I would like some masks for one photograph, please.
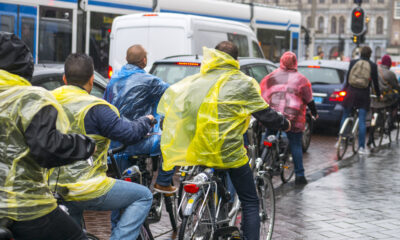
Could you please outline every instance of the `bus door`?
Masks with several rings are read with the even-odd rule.
[[[18,5],[11,4],[5,3],[0,3],[0,31],[8,32],[12,33],[17,34],[17,25],[18,19],[17,21],[18,11]]]
[[[37,25],[36,21],[37,17],[37,9],[36,7],[28,6],[24,6],[20,5],[19,7],[18,24],[18,35],[27,45],[30,49],[34,57],[34,60],[36,60],[36,37]]]

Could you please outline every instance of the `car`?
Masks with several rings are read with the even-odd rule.
[[[310,82],[312,86],[314,103],[315,102],[319,117],[316,122],[316,126],[331,127],[338,130],[342,116],[343,107],[342,107],[341,103],[344,99],[347,93],[343,89],[349,66],[349,62],[336,61],[332,60],[306,60],[298,63],[298,72],[304,75]]]
[[[185,78],[186,77],[200,72],[202,56],[196,55],[184,55],[180,56],[173,56],[165,58],[161,60],[155,61],[150,71],[150,73],[157,76],[171,85]],[[259,84],[263,78],[278,67],[272,62],[268,60],[259,58],[247,58],[239,58],[240,70],[247,75],[253,77]],[[302,144],[303,148],[303,152],[306,152],[310,144],[313,125],[313,123],[310,112],[307,116],[306,128],[304,132]]]
[[[43,87],[48,90],[53,90],[65,84],[62,79],[64,72],[64,64],[36,64],[34,67],[34,71],[33,76],[31,82],[33,86],[39,86]],[[103,94],[107,85],[108,81],[98,73],[94,71],[94,81],[93,88],[91,94],[100,98],[103,98]]]

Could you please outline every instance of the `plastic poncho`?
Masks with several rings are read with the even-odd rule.
[[[285,52],[282,56],[280,62],[280,67],[265,77],[260,83],[262,94],[263,97],[270,106],[272,108],[277,111],[282,113],[286,118],[290,120],[292,125],[290,131],[295,132],[301,132],[305,130],[306,116],[305,118],[307,104],[313,100],[311,84],[308,79],[297,71],[297,60],[296,55],[292,52]]]
[[[160,116],[156,113],[158,103],[161,97],[169,85],[153,75],[147,73],[136,65],[125,64],[120,71],[113,75],[108,85],[104,94],[104,98],[110,103],[117,107],[120,112],[121,116],[130,120],[134,120],[146,115],[152,114],[160,123]],[[160,140],[161,130],[158,122],[153,128],[150,134],[153,133],[160,133],[144,139],[133,145],[127,147],[125,153],[129,156],[149,154],[154,156],[161,154],[160,149]],[[115,148],[121,144],[113,141],[110,148]]]
[[[158,112],[165,116],[163,132],[161,139],[161,148],[164,160],[163,166],[164,170],[171,170],[174,165],[181,166],[201,165],[218,168],[237,168],[247,163],[248,159],[244,146],[243,135],[247,130],[251,113],[265,109],[269,105],[261,98],[259,85],[254,79],[243,74],[239,69],[239,63],[227,54],[213,49],[203,48],[204,56],[201,66],[201,72],[195,75],[186,78],[171,86],[162,97],[158,107]]]
[[[16,75],[0,70],[0,218],[7,217],[17,221],[23,221],[36,219],[49,213],[57,207],[56,201],[53,196],[47,184],[47,170],[38,165],[25,142],[24,133],[34,117],[43,107],[51,105],[58,110],[57,129],[65,133],[68,127],[68,121],[66,116],[61,107],[50,93],[42,88],[38,87],[32,87],[30,83],[24,79]]]
[[[92,134],[86,134],[84,120],[87,113],[92,107],[103,104],[108,106],[119,115],[118,110],[104,100],[88,94],[85,90],[75,86],[62,86],[52,91],[53,94],[65,110],[68,116],[71,126],[68,133],[77,133],[86,135],[95,140],[97,149],[93,156],[93,166],[91,166],[85,161],[78,161],[69,165],[60,167],[58,183],[58,187],[65,200],[70,201],[83,201],[93,199],[101,196],[108,192],[114,185],[115,179],[106,176],[107,166],[107,152],[110,144],[110,140],[103,136]],[[59,171],[55,170],[51,176],[51,185],[54,185]],[[65,192],[68,188],[68,193]]]

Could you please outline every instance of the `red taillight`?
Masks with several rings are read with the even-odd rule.
[[[186,62],[177,62],[176,65],[192,66],[200,66],[200,63]]]
[[[338,101],[340,102],[344,100],[344,98],[347,94],[347,92],[345,91],[336,91],[332,93],[329,98],[330,101]]]
[[[310,66],[312,65],[308,66],[308,68],[320,68],[320,66]]]
[[[188,184],[184,186],[184,188],[185,192],[193,194],[198,192],[199,191],[199,187],[195,184]]]
[[[148,17],[151,16],[158,16],[158,14],[154,13],[151,13],[147,14],[142,15]]]
[[[132,179],[129,177],[124,178],[125,181],[132,182]]]
[[[112,77],[113,71],[112,67],[110,66],[109,65],[108,72],[108,78],[110,79]]]
[[[264,146],[271,147],[272,145],[272,143],[267,141],[265,141],[263,142]]]

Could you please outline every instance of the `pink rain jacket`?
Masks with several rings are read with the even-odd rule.
[[[312,91],[310,82],[305,76],[297,72],[297,59],[295,54],[291,52],[285,52],[281,58],[280,63],[280,67],[265,77],[260,84],[261,86],[262,96],[265,100],[273,109],[282,113],[285,117],[291,121],[292,126],[291,131],[294,132],[300,132],[304,131],[306,118],[305,119],[306,108],[307,104],[312,101]]]

